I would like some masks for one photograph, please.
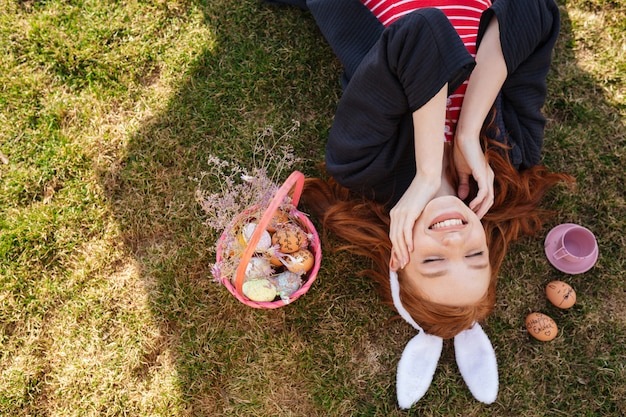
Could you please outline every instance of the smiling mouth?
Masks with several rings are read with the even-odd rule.
[[[456,219],[449,219],[432,224],[429,228],[429,229],[434,230],[444,229],[445,228],[457,226],[462,226],[466,224],[467,223],[463,220],[459,218],[454,218]]]

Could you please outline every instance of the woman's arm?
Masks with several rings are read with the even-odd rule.
[[[456,170],[459,175],[459,187],[457,192],[460,198],[467,198],[469,191],[469,177],[473,176],[477,183],[479,190],[477,196],[470,203],[470,208],[476,212],[479,217],[483,217],[493,203],[494,194],[493,185],[494,175],[484,156],[480,144],[480,133],[484,122],[507,76],[507,69],[500,42],[500,36],[498,20],[495,16],[490,21],[476,55],[476,66],[470,78],[465,95],[456,130],[454,149],[454,157]]]
[[[390,268],[394,271],[403,267],[408,263],[409,255],[413,250],[413,229],[415,222],[428,202],[434,197],[440,187],[443,168],[444,140],[444,132],[448,84],[446,83],[437,94],[423,106],[412,113],[414,135],[416,174],[408,188],[397,203],[390,211],[390,239],[393,247]]]
[[[497,16],[499,26],[501,46],[507,67],[507,76],[498,99],[499,108],[500,132],[499,141],[511,147],[510,154],[512,164],[522,169],[534,166],[540,161],[546,119],[542,113],[547,93],[546,76],[550,68],[553,49],[559,34],[559,9],[554,0],[495,0],[491,8],[483,14],[479,30],[479,41],[493,18]]]

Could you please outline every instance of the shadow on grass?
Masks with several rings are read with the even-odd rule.
[[[203,224],[203,215],[194,199],[195,178],[206,168],[209,154],[248,165],[257,132],[271,126],[277,132],[285,132],[296,120],[302,125],[292,141],[296,154],[307,161],[296,168],[314,176],[323,155],[324,141],[339,93],[339,68],[330,49],[324,44],[309,14],[296,9],[277,9],[252,1],[235,4],[221,1],[201,3],[210,30],[215,33],[215,44],[201,53],[162,113],[156,115],[131,137],[121,169],[109,186],[110,202],[125,233],[124,242],[137,261],[151,297],[152,309],[161,324],[161,341],[145,353],[145,369],[137,374],[149,378],[149,369],[166,350],[175,357],[183,405],[195,415],[282,415],[286,412],[311,416],[342,402],[342,395],[332,391],[338,386],[349,386],[353,375],[342,364],[364,349],[362,333],[375,332],[367,322],[372,311],[385,312],[381,309],[365,307],[371,298],[371,286],[361,282],[331,282],[337,268],[349,269],[347,261],[323,268],[312,291],[292,306],[274,311],[255,310],[244,306],[211,279],[210,264],[214,259],[215,233]],[[340,340],[324,347],[332,337]],[[358,352],[350,344],[361,345]],[[352,337],[340,336],[347,330]]]
[[[194,200],[195,178],[206,168],[208,154],[245,160],[252,150],[254,134],[269,125],[278,131],[287,130],[295,119],[303,124],[292,143],[298,156],[308,159],[300,169],[315,176],[339,91],[340,69],[308,13],[293,8],[273,8],[251,0],[244,2],[209,1],[200,4],[217,42],[201,54],[162,113],[155,116],[133,135],[122,167],[107,191],[116,216],[125,231],[125,244],[137,260],[151,296],[152,308],[161,325],[161,342],[146,354],[146,370],[138,374],[148,378],[155,359],[167,349],[175,358],[183,407],[192,415],[389,415],[396,414],[394,380],[396,359],[411,331],[402,325],[391,325],[380,331],[390,312],[378,305],[371,285],[355,275],[354,259],[326,252],[319,278],[310,292],[292,306],[272,311],[253,310],[240,304],[223,288],[212,282],[210,267],[216,235],[202,224],[202,214]],[[556,345],[535,346],[518,330],[528,308],[546,308],[532,292],[544,284],[546,276],[560,278],[542,259],[539,239],[523,242],[513,250],[537,255],[529,267],[521,256],[508,261],[513,268],[531,268],[530,284],[520,284],[516,277],[505,278],[504,289],[532,299],[500,302],[490,333],[499,353],[503,387],[498,402],[489,409],[489,414],[508,415],[511,411],[536,413],[547,406],[567,412],[571,404],[586,403],[589,411],[626,411],[619,403],[624,394],[624,371],[610,357],[624,358],[624,306],[612,303],[614,317],[607,320],[605,295],[624,293],[623,270],[624,193],[616,178],[623,178],[624,133],[622,125],[610,119],[611,109],[592,78],[574,65],[570,22],[564,14],[563,32],[550,81],[551,96],[547,108],[549,119],[544,162],[553,170],[571,173],[579,180],[579,193],[554,194],[548,202],[559,210],[557,220],[580,222],[598,233],[603,258],[591,274],[572,278],[582,303],[568,315],[555,312],[568,333]],[[448,348],[429,394],[415,409],[434,412],[442,391],[449,397],[444,411],[465,413],[468,403],[482,413],[467,391],[449,393],[450,387],[463,387]],[[539,368],[520,371],[516,363],[533,362],[545,365],[557,375],[559,370],[552,357],[570,363],[567,375],[546,377]],[[582,336],[583,329],[611,333],[611,344],[600,336]],[[608,371],[597,377],[600,360]],[[514,393],[533,389],[532,398]],[[596,355],[604,348],[610,353],[602,360]],[[604,130],[605,134],[600,141],[594,136]]]

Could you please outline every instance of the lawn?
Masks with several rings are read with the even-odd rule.
[[[562,28],[549,78],[548,118],[543,163],[551,170],[570,174],[577,179],[577,189],[555,188],[543,204],[556,212],[544,225],[543,234],[522,239],[512,246],[501,271],[496,310],[483,326],[494,344],[499,363],[500,389],[497,401],[489,407],[474,400],[458,373],[451,344],[447,341],[429,393],[409,411],[398,410],[395,397],[395,368],[403,347],[415,333],[388,308],[379,304],[372,283],[358,274],[369,265],[362,259],[325,247],[322,266],[311,291],[291,305],[273,311],[247,308],[211,278],[218,232],[205,224],[206,216],[194,197],[198,188],[214,193],[221,185],[207,173],[211,154],[252,170],[254,162],[274,154],[258,155],[258,140],[290,146],[299,160],[294,168],[317,177],[340,88],[341,68],[307,12],[264,5],[258,1],[195,0],[127,1],[0,0],[0,362],[0,415],[5,416],[453,416],[574,416],[626,415],[626,263],[624,230],[626,226],[626,8],[621,0],[560,0]],[[586,273],[571,276],[554,269],[543,254],[543,238],[553,226],[566,222],[582,223],[596,234],[601,254],[597,264]],[[557,339],[544,343],[531,339],[524,327],[524,317],[535,310],[553,317],[560,329]],[[566,280],[577,292],[578,301],[570,310],[559,310],[546,300],[543,288],[551,280]]]

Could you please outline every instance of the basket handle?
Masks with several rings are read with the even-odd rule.
[[[304,174],[298,171],[294,171],[278,190],[260,220],[247,244],[246,248],[241,257],[236,274],[236,280],[235,284],[237,292],[243,295],[242,289],[244,278],[248,263],[252,257],[263,232],[265,231],[276,211],[282,203],[284,199],[293,187],[294,191],[292,197],[292,204],[297,207],[304,185]]]

